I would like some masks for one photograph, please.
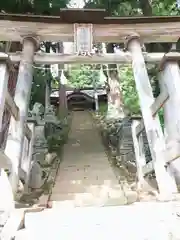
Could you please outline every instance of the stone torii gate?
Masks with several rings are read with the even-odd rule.
[[[141,123],[134,122],[132,129],[137,165],[138,180],[142,187],[148,173],[155,171],[159,192],[163,199],[167,199],[177,192],[175,177],[171,171],[174,166],[180,173],[180,134],[179,130],[180,126],[180,114],[178,110],[180,103],[180,94],[179,90],[180,74],[178,63],[180,57],[179,53],[172,52],[166,54],[162,53],[150,53],[142,52],[142,47],[141,43],[156,42],[175,42],[179,39],[180,23],[180,16],[160,17],[140,17],[132,18],[108,17],[104,10],[84,10],[62,9],[59,16],[41,16],[9,14],[0,14],[0,37],[2,41],[18,41],[22,42],[23,46],[22,52],[10,53],[8,55],[0,52],[0,72],[1,76],[0,89],[0,106],[1,110],[0,117],[0,123],[2,123],[2,115],[5,105],[8,104],[11,114],[10,126],[5,150],[0,152],[1,156],[0,165],[1,169],[5,168],[9,168],[11,172],[9,180],[14,194],[17,190],[19,175],[22,165],[22,154],[25,138],[28,139],[30,149],[29,154],[29,162],[31,161],[34,130],[34,124],[27,124],[27,114],[30,97],[33,74],[33,63],[44,64],[83,63],[106,64],[110,63],[123,64],[132,64],[133,72],[140,103],[143,119]],[[75,54],[52,54],[36,53],[38,45],[40,41],[52,41],[71,42],[76,41]],[[92,42],[124,42],[127,51],[113,54],[97,54],[92,53]],[[160,74],[161,92],[157,99],[153,99],[152,88],[149,79],[146,67],[146,62],[156,63],[160,63]],[[16,63],[20,63],[18,76],[14,99],[12,98],[7,90],[7,81],[11,63]],[[143,153],[141,133],[145,127],[152,157],[152,162],[147,164]],[[163,134],[157,112],[162,107],[164,107],[165,115],[165,135]],[[27,175],[30,170],[31,169],[27,169]]]

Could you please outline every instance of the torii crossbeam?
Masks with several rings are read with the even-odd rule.
[[[25,35],[34,35],[39,37],[41,41],[51,41],[74,42],[74,23],[93,23],[93,36],[94,42],[123,42],[128,35],[139,34],[143,42],[175,42],[179,39],[180,31],[180,16],[170,16],[136,17],[108,17],[105,10],[84,9],[80,10],[72,9],[61,9],[59,16],[43,16],[33,15],[11,14],[0,14],[0,39],[3,41],[21,41]]]

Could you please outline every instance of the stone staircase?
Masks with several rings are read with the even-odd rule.
[[[118,180],[111,167],[101,142],[100,137],[94,125],[91,117],[88,112],[74,112],[71,130],[69,136],[69,140],[64,149],[64,156],[58,172],[50,200],[52,204],[55,202],[61,204],[67,202],[74,206],[97,206],[122,205],[131,203],[137,200],[137,193],[129,190],[125,192]]]
[[[134,240],[176,240],[180,239],[180,230],[179,207],[178,202],[172,202],[162,203],[149,199],[145,202],[140,202],[136,191],[132,191],[129,187],[127,183],[119,180],[109,162],[102,145],[96,128],[93,124],[91,117],[87,112],[75,112],[72,121],[72,126],[69,136],[69,140],[64,149],[64,157],[57,174],[55,183],[52,192],[49,203],[51,207],[40,212],[26,213],[24,219],[23,227],[15,234],[15,240],[35,240],[44,239],[83,240],[93,239],[104,240],[112,238]]]

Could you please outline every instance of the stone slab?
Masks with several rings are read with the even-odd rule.
[[[93,239],[108,240],[112,238],[117,239],[140,240],[178,240],[180,237],[180,227],[179,229],[180,219],[177,215],[177,210],[179,207],[177,203],[154,203],[150,202],[148,203],[137,203],[125,206],[93,207],[84,207],[78,208],[71,207],[63,208],[56,205],[55,208],[38,213],[29,213],[25,215],[25,225],[26,229],[18,232],[15,240],[20,240],[25,239],[29,240],[50,239],[56,240],[63,239],[76,240],[86,239],[91,240]]]

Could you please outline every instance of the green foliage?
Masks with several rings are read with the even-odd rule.
[[[120,67],[119,75],[121,83],[121,86],[123,97],[125,108],[127,108],[131,113],[135,114],[140,113],[140,109],[139,104],[138,97],[135,84],[134,78],[132,70],[132,69],[133,68],[125,66],[127,67]]]
[[[169,0],[163,1],[156,0],[152,2],[152,11],[153,15],[165,15],[163,16],[170,15],[178,15],[179,11],[176,6],[176,1]]]
[[[130,67],[125,66],[120,68],[119,73],[121,87],[125,106],[131,113],[136,114],[140,112],[139,103],[133,75],[132,68]],[[78,88],[93,87],[93,83],[97,87],[101,87],[99,79],[100,76],[99,71],[95,70],[96,71],[92,71],[94,66],[90,65],[81,65],[75,67],[76,71],[74,71],[70,72],[68,80],[68,84],[76,88]],[[103,115],[107,110],[107,105],[101,104],[99,110]]]
[[[69,71],[68,84],[72,86],[73,87],[77,88],[94,87],[98,87],[100,86],[99,79],[99,71],[93,71],[94,67],[93,65],[85,65],[81,64],[83,65],[77,65],[79,66],[72,67],[72,71]]]
[[[141,0],[137,1],[133,0],[127,1],[128,0],[116,1],[97,0],[91,1],[93,0],[88,0],[84,2],[86,3],[85,8],[103,8],[107,10],[110,15],[119,16],[129,16],[148,15],[178,15],[179,11],[176,5],[176,1],[172,0],[164,0],[166,1],[158,0],[151,0],[153,1],[145,0]]]
[[[48,148],[48,152],[58,152],[61,147],[66,143],[68,136],[69,129],[71,118],[71,116],[70,115],[66,115],[68,116],[62,118],[57,122],[47,122],[45,123],[44,132],[45,137],[47,140]]]
[[[99,106],[99,112],[102,116],[106,114],[107,110],[107,104],[105,103],[100,103]]]
[[[45,84],[46,72],[42,69],[34,69],[33,83],[32,84],[31,96],[30,109],[34,104],[34,103],[38,102],[43,104],[44,106],[45,100]]]
[[[68,126],[62,122],[58,124],[54,123],[46,122],[44,132],[45,130],[45,136],[47,140],[48,146],[48,152],[57,152],[60,146],[63,146],[64,142],[65,143],[67,132]]]
[[[70,1],[68,0],[36,0],[32,1],[26,0],[7,0],[5,1],[0,1],[0,10],[2,10],[9,13],[29,13],[47,15],[55,15],[59,14],[59,9],[61,8],[65,8]]]

